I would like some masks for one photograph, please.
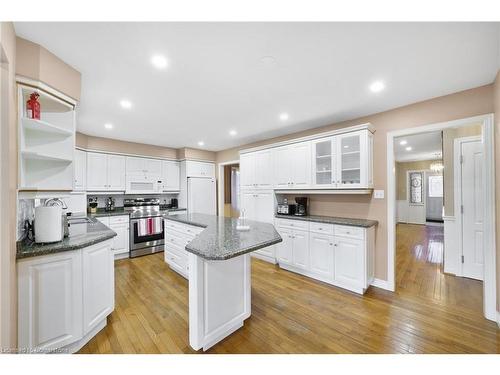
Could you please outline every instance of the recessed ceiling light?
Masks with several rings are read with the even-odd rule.
[[[198,146],[204,146],[204,142],[203,141],[199,141],[198,144]]]
[[[128,100],[126,99],[124,99],[120,101],[120,106],[125,109],[130,109],[132,107],[132,103]]]
[[[230,130],[229,133],[231,136],[236,136],[237,135],[237,131],[235,130]]]
[[[109,123],[106,123],[105,122],[104,127],[109,130],[113,128],[113,124]]]
[[[407,141],[406,140],[402,140],[401,142],[400,140],[400,145],[404,145],[403,146],[407,144]]]
[[[385,84],[381,81],[374,81],[370,86],[370,90],[375,93],[381,92],[381,91],[385,89]]]
[[[413,149],[411,148],[413,147],[409,146],[405,148],[406,151],[410,151]]]
[[[164,56],[160,55],[155,55],[151,57],[151,62],[156,68],[160,69],[164,69],[166,68],[168,64],[168,60]]]
[[[288,113],[282,113],[279,115],[279,119],[282,121],[285,121],[289,119],[289,117]]]

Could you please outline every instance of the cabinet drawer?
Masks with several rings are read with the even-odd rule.
[[[189,242],[193,240],[195,236],[194,234],[188,234],[185,232],[177,230],[175,230],[171,228],[166,228],[165,233],[165,237],[168,237],[166,236],[171,235],[183,240],[187,242]]]
[[[280,218],[275,220],[278,227],[285,228],[296,229],[305,230],[309,230],[309,222],[305,221],[296,220],[288,219],[282,219]]]
[[[357,227],[351,226],[335,225],[334,233],[336,237],[337,236],[346,237],[358,239],[363,239],[364,237],[364,228]]]
[[[190,235],[193,237],[200,233],[204,230],[204,228],[196,227],[189,225],[187,225],[173,221],[169,220],[165,220],[165,226],[167,230],[169,229]]]
[[[167,243],[164,248],[166,253],[167,252],[170,253],[174,253],[179,256],[187,258],[188,253],[187,252],[184,247],[181,247],[176,245],[172,243]]]
[[[334,225],[332,224],[321,223],[311,222],[310,225],[310,231],[316,233],[332,235],[334,234]]]
[[[190,240],[183,237],[179,236],[175,232],[171,231],[172,232],[167,232],[165,236],[165,244],[169,245],[170,244],[171,244],[178,247],[182,249],[184,249],[186,245],[190,242]]]
[[[127,223],[129,222],[129,216],[127,215],[123,215],[125,216],[117,216],[109,217],[109,221],[110,225],[116,224]]]
[[[170,265],[180,269],[181,272],[186,272],[187,270],[187,257],[180,256],[177,254],[173,252],[166,252],[165,254],[166,262]]]

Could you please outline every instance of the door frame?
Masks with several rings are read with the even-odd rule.
[[[461,209],[461,200],[462,190],[461,185],[462,173],[460,159],[460,155],[461,155],[459,147],[463,143],[470,142],[481,141],[481,136],[470,136],[468,137],[456,138],[453,143],[454,181],[454,214],[457,228],[460,235],[458,246],[457,260],[458,264],[457,272],[456,276],[463,277],[463,264],[460,257],[463,255],[463,233]]]
[[[224,166],[237,164],[241,164],[239,158],[238,160],[226,161],[227,162],[218,163],[217,190],[217,200],[218,198],[217,207],[217,215],[219,216],[224,213]],[[241,196],[240,199],[241,202]]]
[[[485,265],[483,287],[483,312],[485,317],[490,320],[497,321],[496,300],[496,268],[495,199],[495,176],[494,141],[494,114],[489,114],[476,116],[444,122],[391,131],[387,133],[387,234],[388,247],[387,268],[387,289],[395,292],[396,218],[396,191],[394,139],[398,137],[447,129],[449,128],[466,126],[472,123],[481,123],[484,148],[484,164],[485,168],[483,174],[485,199],[484,224],[485,238],[484,261]]]

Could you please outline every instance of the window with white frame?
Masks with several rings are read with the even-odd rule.
[[[428,196],[431,198],[438,198],[443,197],[443,176],[441,175],[432,175],[428,177]]]

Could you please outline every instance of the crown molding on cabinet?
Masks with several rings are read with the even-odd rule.
[[[18,75],[16,75],[16,82],[23,85],[31,87],[37,90],[41,90],[74,107],[77,105],[77,101],[74,99],[64,94],[52,87],[42,82],[33,79]]]
[[[239,154],[241,154],[264,150],[267,149],[279,147],[301,142],[313,140],[332,136],[342,134],[368,129],[372,133],[376,132],[374,126],[370,123],[365,123],[359,125],[343,128],[311,135],[274,143],[264,145],[246,149],[239,150]]]

